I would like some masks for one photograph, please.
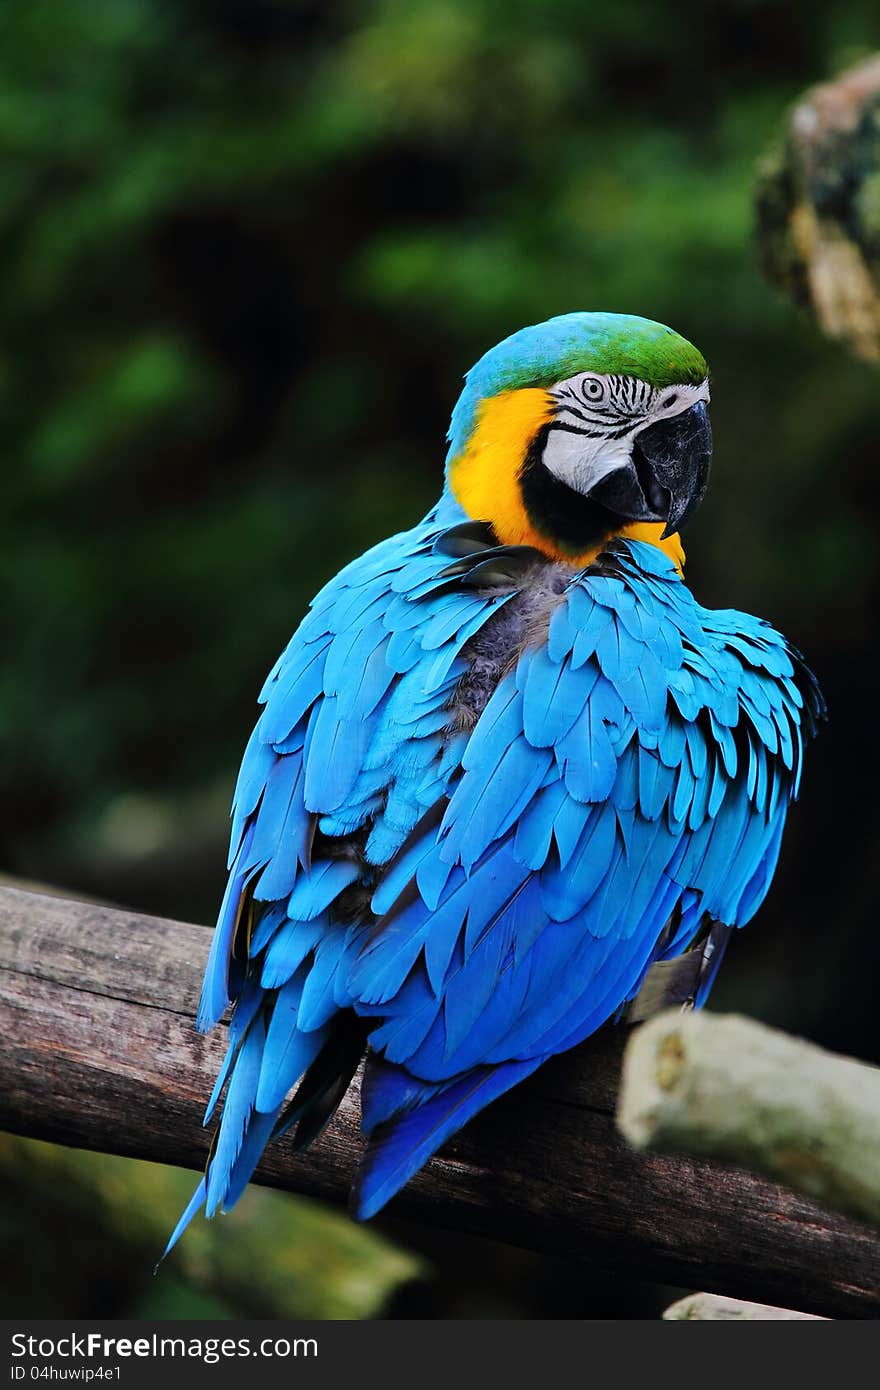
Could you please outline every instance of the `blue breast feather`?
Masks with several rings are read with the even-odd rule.
[[[575,575],[548,607],[544,637],[533,634],[495,685],[473,728],[459,727],[450,712],[480,636],[533,581],[537,557],[494,549],[471,526],[445,531],[431,515],[422,525],[377,547],[346,568],[322,591],[265,683],[263,712],[247,748],[235,793],[229,880],[208,963],[198,1021],[206,1031],[235,1000],[228,1054],[205,1119],[227,1087],[222,1117],[206,1175],[170,1243],[204,1202],[209,1215],[238,1199],[270,1137],[343,1091],[369,1033],[362,1122],[371,1137],[355,1188],[355,1214],[369,1217],[474,1113],[554,1054],[579,1043],[635,995],[651,963],[683,952],[709,920],[742,927],[763,902],[775,868],[788,805],[798,792],[804,743],[825,711],[814,678],[781,636],[758,618],[700,607],[663,553],[644,543],[615,541],[595,565]],[[360,1028],[353,1051],[338,1038]],[[298,1098],[284,1104],[305,1072]]]

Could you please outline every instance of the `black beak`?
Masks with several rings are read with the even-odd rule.
[[[633,441],[631,457],[626,464],[601,480],[591,492],[592,496],[617,515],[640,521],[666,521],[663,537],[671,536],[699,504],[707,488],[712,449],[712,436],[706,403],[699,402],[681,414],[658,422],[639,433]]]
[[[657,509],[659,516],[667,522],[663,537],[673,534],[684,520],[698,507],[707,489],[712,453],[712,434],[706,403],[700,402],[675,417],[657,422],[636,436],[633,447],[633,460],[640,483],[650,506],[662,500],[666,503]],[[665,499],[651,486],[652,482],[667,495]]]

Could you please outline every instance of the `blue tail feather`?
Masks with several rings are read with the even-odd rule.
[[[378,1127],[374,1132],[360,1166],[352,1194],[353,1212],[358,1220],[367,1220],[377,1213],[423,1165],[451,1135],[488,1104],[534,1071],[545,1057],[513,1063],[506,1063],[489,1071],[482,1069],[471,1072],[441,1092],[429,1082],[429,1099]]]
[[[230,998],[230,963],[237,924],[244,891],[255,872],[255,867],[248,861],[253,835],[253,827],[249,826],[245,834],[231,869],[212,941],[201,994],[196,1024],[197,1029],[203,1033],[209,1032],[223,1015]]]
[[[361,1128],[368,1137],[376,1128],[425,1103],[450,1083],[428,1083],[413,1076],[406,1068],[387,1061],[371,1051],[367,1057],[361,1089]]]
[[[202,1176],[187,1206],[181,1216],[155,1268],[154,1273],[158,1271],[159,1266],[173,1249],[197,1213],[205,1203],[206,1195],[206,1178]]]

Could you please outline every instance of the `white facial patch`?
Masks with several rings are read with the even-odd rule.
[[[542,457],[543,464],[558,478],[584,495],[601,480],[623,466],[631,456],[633,437],[660,420],[681,414],[700,402],[708,403],[710,398],[708,379],[698,384],[676,384],[659,389],[633,376],[581,373],[551,386],[550,395],[557,401],[557,410]]]

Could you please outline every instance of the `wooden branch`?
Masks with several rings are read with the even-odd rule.
[[[764,1180],[704,1162],[634,1152],[616,1132],[614,1108],[625,1029],[607,1029],[582,1047],[553,1062],[485,1113],[423,1170],[393,1203],[392,1211],[547,1252],[560,1252],[646,1279],[740,1295],[829,1315],[871,1317],[880,1313],[880,1238]],[[204,1164],[209,1140],[200,1118],[224,1049],[223,1027],[206,1040],[195,1033],[192,1021],[210,936],[204,928],[6,889],[0,889],[0,1125],[19,1134],[197,1168]],[[358,1092],[355,1084],[327,1134],[310,1153],[295,1155],[284,1140],[269,1149],[257,1180],[338,1201],[345,1198],[361,1147]]]
[[[876,56],[803,95],[788,118],[782,149],[767,158],[756,191],[757,233],[764,273],[798,303],[809,308],[827,334],[844,340],[856,355],[871,362],[880,362],[880,84],[880,56]]]
[[[702,1293],[696,1293],[679,1300],[668,1307],[662,1314],[663,1320],[821,1320],[814,1315],[778,1307]]]
[[[826,1051],[814,1045],[743,1017],[667,1012],[651,1020],[630,1041],[626,1051],[618,1110],[620,1131],[636,1147],[717,1158],[738,1163],[804,1193],[821,1204],[880,1227],[880,1069]]]

